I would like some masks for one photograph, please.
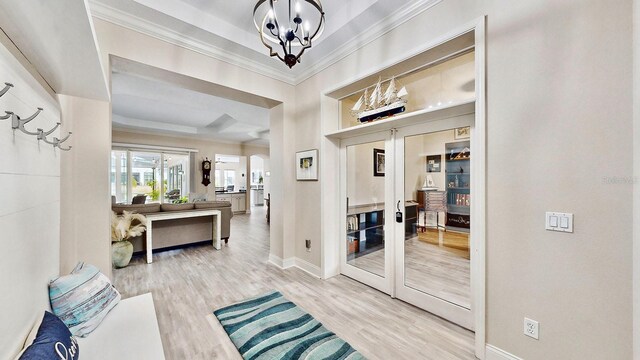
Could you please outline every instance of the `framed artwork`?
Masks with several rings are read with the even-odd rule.
[[[301,181],[318,181],[318,149],[313,149],[311,150],[301,151],[296,153],[296,180]]]
[[[429,173],[437,172],[441,172],[441,162],[442,156],[440,155],[431,155],[426,157],[427,162],[427,166],[426,171]]]
[[[468,125],[467,127],[463,127],[454,129],[454,138],[455,140],[468,139],[470,138],[470,128]]]
[[[381,149],[373,149],[373,176],[376,177],[381,177],[385,176],[385,150]]]

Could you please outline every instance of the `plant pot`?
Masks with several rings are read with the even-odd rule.
[[[129,263],[132,257],[133,253],[133,246],[131,242],[124,240],[126,241],[112,242],[112,263],[115,268],[121,268],[126,267]]]

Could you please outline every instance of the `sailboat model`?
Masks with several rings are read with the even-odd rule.
[[[407,102],[406,98],[408,93],[405,87],[397,90],[394,77],[392,78],[386,90],[382,93],[382,83],[380,78],[371,94],[368,93],[368,89],[366,89],[363,95],[358,100],[351,111],[357,117],[359,122],[363,123],[391,116],[406,111],[405,106]]]

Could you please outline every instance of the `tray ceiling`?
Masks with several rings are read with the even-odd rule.
[[[278,60],[269,57],[267,49],[262,45],[253,24],[252,13],[255,1],[199,0],[91,0],[90,7],[93,16],[200,52],[245,68],[295,85],[318,72],[442,0],[322,0],[326,15],[326,29],[322,36],[301,59],[301,63],[290,69]]]

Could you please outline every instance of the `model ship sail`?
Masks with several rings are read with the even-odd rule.
[[[355,104],[353,108],[352,107],[352,111],[356,112],[361,110],[362,106],[364,103],[364,96],[365,95],[361,96]]]
[[[360,97],[352,109],[352,114],[357,115],[359,122],[366,122],[394,115],[405,111],[406,98],[409,94],[404,86],[398,92],[395,79],[392,77],[387,88],[383,94],[382,87],[382,82],[380,78],[371,94],[368,93],[368,89],[365,89],[364,95]],[[364,110],[360,110],[364,107]]]
[[[370,97],[370,106],[374,109],[379,106],[382,99],[382,94],[381,87],[382,89],[381,83],[381,79],[379,79],[377,84],[372,93]]]
[[[406,99],[406,96],[408,96],[408,91],[407,93],[406,87],[403,86],[396,94],[397,98],[402,99]]]
[[[392,103],[396,98],[397,91],[394,78],[392,78],[388,87],[385,93],[384,100],[385,98],[385,105],[388,105]]]
[[[363,95],[359,98],[351,110],[351,112],[354,116],[358,114],[362,109],[364,105],[365,110],[368,106],[367,101],[368,97],[369,97],[367,88],[365,91]]]

